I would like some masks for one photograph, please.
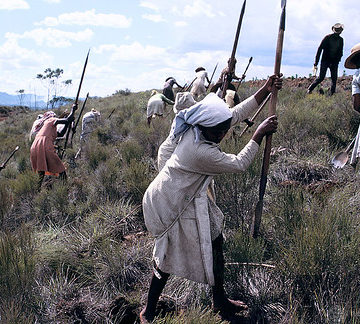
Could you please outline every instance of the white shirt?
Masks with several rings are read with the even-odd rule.
[[[148,187],[143,198],[143,208],[146,227],[156,238],[153,254],[153,259],[160,270],[199,282],[207,283],[214,285],[212,246],[211,239],[220,234],[224,216],[214,201],[208,198],[207,191],[213,176],[223,173],[238,173],[245,170],[253,160],[260,145],[252,140],[236,155],[222,152],[217,144],[202,139],[195,143],[195,132],[191,127],[176,141],[172,141],[169,136],[159,148],[158,157],[159,174]],[[231,109],[233,126],[253,114],[259,106],[253,96]]]
[[[360,69],[357,69],[353,76],[352,85],[352,95],[359,94],[360,94]]]
[[[195,77],[196,75],[196,78],[201,80],[201,81],[203,84],[208,76],[207,72],[203,70],[202,71],[196,72]]]

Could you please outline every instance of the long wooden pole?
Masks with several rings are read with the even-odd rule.
[[[243,74],[242,75],[241,79],[240,79],[237,87],[236,92],[238,91],[243,80],[245,79],[247,70],[248,70],[249,66],[252,61],[253,57],[250,57],[249,61]]]
[[[80,111],[76,122],[73,128],[72,127],[72,132],[71,136],[70,145],[72,145],[73,138],[76,132],[76,129],[78,125],[81,118],[83,112],[85,108],[87,100],[88,100],[89,94],[88,92],[86,96],[86,97],[82,105],[82,107]]]
[[[5,168],[6,165],[11,158],[19,148],[19,146],[16,146],[16,147],[12,152],[8,158],[7,158],[5,162],[0,165],[0,171]]]
[[[90,52],[90,48],[87,54],[83,69],[79,85],[75,101],[75,105],[77,105],[80,93],[81,88],[85,73],[86,68],[88,61],[89,54]],[[60,157],[62,160],[63,158],[69,137],[71,128],[69,124],[67,127],[68,127],[66,134],[64,146]]]
[[[235,68],[235,56],[239,37],[243,18],[246,4],[246,0],[244,0],[239,18],[237,29],[234,42],[231,56],[228,63],[228,75],[226,76],[225,81],[222,87],[222,98],[225,98],[226,92],[227,89],[232,80],[232,74]]]
[[[272,136],[271,134],[266,136],[266,141],[263,160],[259,191],[259,199],[256,207],[251,230],[252,230],[252,235],[255,239],[259,235],[259,231],[261,222],[263,207],[263,200],[265,192],[267,181],[267,176],[269,167],[271,147]],[[285,27],[286,1],[283,1],[282,6],[282,11],[278,35],[275,60],[274,73],[277,76],[281,75],[280,74],[281,59],[282,57],[283,42]],[[270,103],[269,110],[269,116],[276,115],[276,109],[278,90],[275,86],[273,86]]]
[[[190,90],[192,85],[196,79],[196,76],[188,86],[185,85],[184,87],[185,89],[184,90],[185,92]]]
[[[256,118],[265,106],[269,100],[271,96],[271,92],[261,104],[260,106],[256,112],[251,119],[250,122],[254,122]],[[240,132],[239,138],[242,137],[251,126],[252,125],[247,125],[241,133]]]
[[[212,73],[209,84],[208,85],[206,88],[207,90],[209,88],[213,79],[213,77],[217,68],[218,64],[219,63],[217,63]]]

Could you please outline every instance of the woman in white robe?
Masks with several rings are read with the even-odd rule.
[[[199,67],[195,70],[196,74],[196,78],[190,91],[193,96],[195,100],[201,100],[206,95],[206,91],[205,82],[206,80],[208,83],[208,85],[210,85],[210,81],[208,77],[208,75],[204,67]]]
[[[169,99],[164,95],[160,93],[155,90],[153,90],[147,104],[147,121],[149,128],[153,117],[154,116],[161,116],[163,115],[166,104],[167,103],[174,106],[174,102]]]
[[[211,93],[201,101],[189,108],[181,111],[175,117],[170,135],[159,148],[158,157],[159,174],[148,187],[143,198],[143,211],[147,228],[151,234],[155,236],[155,244],[153,255],[155,267],[149,290],[147,305],[140,314],[142,324],[152,320],[155,315],[156,304],[170,274],[174,274],[194,281],[211,284],[213,291],[213,308],[222,314],[233,313],[244,308],[244,304],[226,298],[223,285],[224,268],[222,250],[222,238],[223,214],[215,203],[211,184],[213,176],[225,173],[245,171],[253,160],[263,137],[276,131],[277,127],[277,116],[269,117],[258,127],[250,141],[238,155],[225,153],[220,150],[219,144],[229,128],[253,114],[261,103],[270,92],[273,85],[281,89],[282,79],[272,76],[266,82],[264,86],[248,99],[231,109],[222,99]]]

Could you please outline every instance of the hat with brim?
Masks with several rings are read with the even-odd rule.
[[[360,43],[357,44],[351,48],[351,54],[346,58],[344,66],[349,69],[357,69],[358,67],[354,61],[354,57],[358,55],[360,55]]]
[[[337,23],[332,26],[332,31],[335,33],[341,33],[344,29],[344,25],[340,23]]]
[[[199,67],[195,69],[195,72],[204,71],[205,71],[205,68],[203,67]]]

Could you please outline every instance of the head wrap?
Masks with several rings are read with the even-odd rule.
[[[190,107],[197,103],[196,102],[190,92],[178,92],[176,95],[175,99],[175,103],[173,107],[173,109],[174,113],[178,113],[179,111]]]
[[[171,139],[175,139],[180,136],[184,133],[192,126],[200,125],[206,127],[213,127],[227,120],[232,117],[232,113],[226,103],[214,93],[210,93],[202,100],[195,104],[189,108],[180,111],[175,117],[172,124],[170,135]],[[200,130],[195,126],[195,142],[199,141]]]
[[[32,126],[34,127],[34,133],[35,133],[39,132],[42,127],[43,126],[45,121],[50,118],[55,117],[56,117],[56,114],[52,111],[48,111],[44,113],[41,119],[38,119],[36,125]]]

